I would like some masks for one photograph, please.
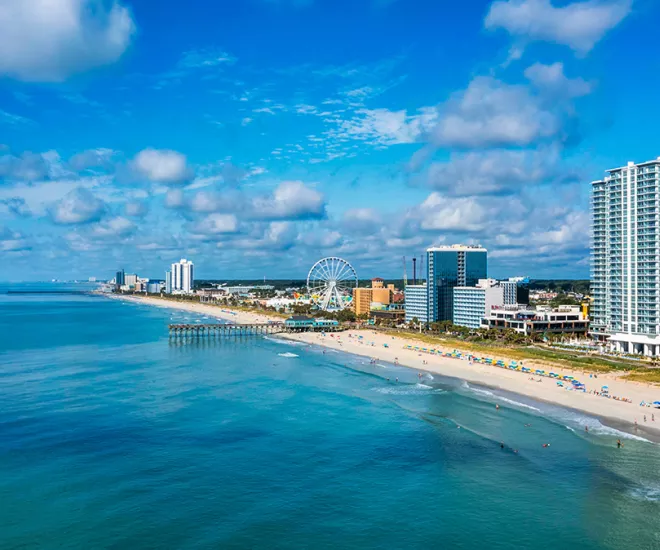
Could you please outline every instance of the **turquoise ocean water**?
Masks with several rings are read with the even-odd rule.
[[[420,382],[416,372],[386,364],[371,365],[363,358],[265,338],[168,341],[166,325],[174,321],[196,322],[200,316],[89,296],[7,295],[0,285],[0,548],[476,548],[660,548],[660,445],[620,433],[578,413],[428,375]],[[616,438],[625,436],[625,449],[616,449]]]

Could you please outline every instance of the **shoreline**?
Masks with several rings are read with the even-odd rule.
[[[656,442],[660,442],[660,409],[641,407],[640,402],[651,402],[660,400],[660,388],[643,383],[621,380],[618,373],[597,374],[596,378],[589,378],[589,374],[577,369],[554,367],[553,371],[561,375],[574,373],[586,386],[587,390],[598,390],[604,385],[609,385],[611,396],[619,396],[631,399],[631,403],[560,388],[552,378],[538,378],[530,374],[478,363],[470,363],[466,360],[419,353],[413,350],[403,349],[407,345],[418,346],[417,342],[367,329],[359,329],[334,334],[310,333],[278,334],[279,338],[323,347],[383,361],[405,367],[465,381],[491,389],[507,392],[593,416],[604,421],[611,427],[623,430],[632,435],[645,436]],[[208,304],[180,302],[150,297],[124,296],[109,295],[109,298],[147,305],[187,311],[237,323],[264,322],[278,318],[269,315],[238,310],[232,311]],[[527,366],[534,366],[534,361],[524,361]],[[655,415],[655,423],[650,419]],[[648,418],[645,424],[644,415]]]

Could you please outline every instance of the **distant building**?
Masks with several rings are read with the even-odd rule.
[[[97,279],[96,277],[89,277],[87,282],[94,283],[98,280]]]
[[[115,283],[116,285],[120,287],[124,285],[125,283],[125,274],[123,269],[121,270],[116,272]]]
[[[164,287],[164,283],[161,281],[155,281],[151,282],[151,281],[147,283],[146,287],[146,291],[151,294],[158,294],[162,291]]]
[[[166,272],[165,287],[165,293],[170,294],[172,293],[172,274],[171,270]]]
[[[542,306],[532,309],[527,306],[504,306],[500,308],[492,308],[482,321],[481,328],[508,329],[527,335],[543,333],[561,333],[587,335],[589,327],[589,321],[583,314],[580,306],[561,306],[557,308],[553,308]]]
[[[405,295],[404,299],[405,309],[405,322],[411,322],[414,318],[423,323],[429,322],[429,314],[428,289],[426,284],[422,285],[407,285],[405,288]]]
[[[193,262],[182,258],[179,262],[171,264],[171,280],[172,292],[191,293],[194,283],[194,266]]]
[[[658,197],[660,193],[660,157],[653,160],[638,164],[629,161],[626,166],[609,170],[604,180],[592,182],[592,247],[591,256],[592,334],[599,340],[607,341],[614,350],[651,356],[660,356],[660,286],[658,280],[658,266],[660,262],[660,225],[658,221]]]
[[[125,282],[121,285],[123,290],[135,291],[138,280],[138,276],[135,274],[123,274],[123,280]]]
[[[505,281],[500,281],[499,283],[504,289],[505,295],[504,304],[529,304],[530,297],[529,284],[529,279],[525,277],[512,277]]]
[[[353,289],[353,298],[352,302],[354,311],[357,316],[370,313],[372,303],[378,303],[386,305],[391,303],[394,290],[394,285],[389,285],[385,289],[383,279],[379,278],[373,278],[371,288],[358,287]]]
[[[432,247],[427,250],[427,279],[428,301],[428,318],[429,322],[446,320],[453,321],[453,288],[457,286],[468,287],[476,285],[479,280],[487,278],[487,250],[479,246],[469,245],[451,245],[447,246]]]
[[[474,287],[453,287],[453,324],[475,329],[480,328],[482,320],[490,312],[492,308],[516,304],[516,283],[500,282],[493,279],[480,279]]]
[[[285,324],[288,328],[299,329],[305,328],[309,328],[314,326],[314,318],[305,316],[293,316],[285,320]]]

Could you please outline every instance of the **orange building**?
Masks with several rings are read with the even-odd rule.
[[[357,288],[353,290],[353,307],[354,311],[357,316],[370,313],[372,301],[373,302],[389,305],[392,301],[392,297],[394,289],[394,285],[389,285],[385,289],[383,279],[379,278],[373,279],[371,288]]]

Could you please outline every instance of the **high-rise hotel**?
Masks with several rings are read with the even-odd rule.
[[[166,273],[166,292],[171,293],[191,293],[194,285],[194,266],[193,262],[182,258],[180,261],[171,265],[171,270]]]
[[[609,342],[610,346],[618,351],[656,356],[660,355],[660,157],[655,160],[638,164],[630,162],[624,167],[611,169],[603,180],[592,182],[592,218],[593,227],[591,290],[594,302],[591,312],[591,331],[596,338]]]
[[[406,321],[409,322],[415,318],[422,322],[453,321],[454,304],[453,295],[455,287],[471,287],[476,285],[480,279],[487,279],[487,250],[481,246],[457,244],[427,248],[427,261],[426,282],[422,285],[408,285],[405,289],[405,299]]]

